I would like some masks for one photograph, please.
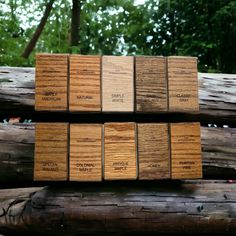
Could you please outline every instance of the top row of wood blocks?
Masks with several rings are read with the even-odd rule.
[[[35,109],[41,111],[59,111],[86,112],[161,112],[169,111],[172,112],[199,112],[198,93],[197,64],[197,58],[191,57],[176,57],[142,56],[93,56],[60,54],[36,54],[36,82]]]

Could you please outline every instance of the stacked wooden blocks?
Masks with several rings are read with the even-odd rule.
[[[110,121],[104,124],[94,124],[40,123],[36,124],[35,161],[35,168],[34,179],[58,181],[66,180],[75,181],[127,180],[188,179],[202,178],[200,123],[156,123],[114,122]],[[41,111],[58,111],[83,112],[88,114],[94,112],[103,114],[110,112],[128,113],[193,112],[199,112],[197,73],[197,59],[192,57],[116,56],[93,56],[58,54],[38,54],[36,58],[36,86],[35,109]]]
[[[90,56],[78,55],[56,54],[38,54],[36,58],[36,86],[35,109],[39,111],[58,111],[85,112],[140,112],[144,113],[153,112],[199,112],[198,95],[197,64],[197,59],[192,57],[167,57],[139,56],[135,57],[131,56]]]

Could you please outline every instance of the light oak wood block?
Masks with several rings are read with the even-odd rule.
[[[191,57],[168,57],[168,79],[169,101],[169,111],[181,111],[186,112],[188,111],[197,112],[199,111],[198,90],[197,65],[197,58]]]
[[[67,180],[68,172],[68,123],[37,123],[35,130],[35,150],[34,173],[34,180],[39,181],[60,181]]]
[[[35,110],[41,111],[66,111],[68,107],[67,90],[68,92],[68,54],[36,54],[36,66],[35,89]]]
[[[96,56],[74,55],[70,55],[70,91],[69,110],[74,111],[101,112],[101,97],[100,88],[101,66],[101,56]]]
[[[69,179],[72,181],[102,181],[102,124],[70,124],[70,157],[69,161],[70,165],[70,170]]]
[[[134,112],[134,60],[133,56],[103,56],[102,59],[102,112]]]
[[[143,180],[147,180],[164,179],[170,178],[170,164],[169,139],[168,124],[145,123],[141,124],[137,124],[138,136],[138,151],[139,173],[139,179]]]
[[[137,170],[136,147],[136,127],[135,123],[105,123],[104,128],[104,139],[105,137],[104,146],[104,176],[105,180],[132,180],[137,178]]]
[[[136,96],[136,112],[152,112],[167,111],[167,90],[166,67],[166,61],[165,57],[141,56],[136,56],[135,60]]]
[[[202,167],[201,146],[200,127],[200,123],[170,123],[171,143],[171,173],[172,179],[193,179],[202,178]]]

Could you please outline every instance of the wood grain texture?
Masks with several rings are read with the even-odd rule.
[[[143,180],[147,180],[164,179],[170,178],[170,168],[169,145],[169,139],[168,124],[144,123],[145,124],[137,124],[138,138],[138,152],[139,174],[139,179]]]
[[[96,56],[74,55],[70,55],[70,90],[69,111],[88,111],[97,112],[101,111],[101,95],[100,88],[101,66],[101,56]]]
[[[72,181],[102,181],[102,124],[71,124],[70,127],[70,160],[69,158],[70,168],[69,179]]]
[[[5,235],[42,235],[46,236],[50,235],[54,236],[97,235],[129,235],[127,234],[143,235],[235,235],[236,231],[236,183],[229,184],[224,181],[203,180],[199,181],[172,181],[166,182],[152,181],[145,184],[138,182],[120,182],[122,183],[107,182],[102,184],[98,183],[90,185],[86,184],[77,186],[71,185],[58,185],[41,188],[0,189],[0,232]]]
[[[168,67],[168,80],[169,102],[169,111],[181,111],[186,112],[188,111],[197,112],[199,111],[198,90],[197,67],[197,58],[191,57],[167,57]]]
[[[28,182],[32,186],[34,167],[35,123],[28,123],[24,124],[20,123],[14,124],[6,124],[0,123],[0,185],[15,183],[19,186]],[[203,178],[223,179],[236,179],[236,145],[235,147],[236,139],[236,128],[203,127],[201,127],[202,152],[203,166]]]
[[[68,87],[68,54],[36,54],[36,75],[35,80],[36,78],[35,85],[35,110],[42,111],[40,110],[51,111],[66,111],[68,107],[68,93],[67,95]]]
[[[230,179],[235,178],[236,164],[236,128],[223,128],[217,127],[218,128],[209,127],[211,128],[201,127],[201,139],[202,153],[202,157],[204,172],[204,177],[211,178],[215,178],[216,175],[222,178],[226,175]]]
[[[167,90],[166,67],[166,59],[163,57],[136,56],[135,59],[135,77],[136,83],[135,81],[136,89],[136,112],[154,112],[167,111]]]
[[[217,123],[230,124],[235,123],[236,117],[236,74],[226,74],[198,73],[198,77],[199,85],[198,83],[199,93],[200,113],[199,120],[204,121]],[[34,110],[35,96],[34,97],[35,92],[34,88],[35,84],[35,68],[11,67],[0,67],[0,105],[1,109],[0,112],[5,113],[10,112],[13,110],[18,113],[24,111],[30,112]]]
[[[134,60],[133,56],[103,56],[102,59],[102,112],[134,112]]]
[[[205,115],[210,116],[217,117],[218,120],[223,118],[233,120],[231,121],[236,121],[236,74],[202,73],[198,73],[199,87],[199,95],[200,111],[201,115]],[[227,124],[227,121],[224,123]]]
[[[202,165],[201,146],[200,127],[200,123],[170,123],[171,143],[171,179],[189,179],[202,178]]]
[[[37,123],[35,129],[35,152],[34,175],[34,180],[39,181],[58,181],[67,180],[68,172],[68,123]]]
[[[135,123],[105,123],[104,128],[104,176],[105,180],[117,180],[128,179],[132,180],[137,178],[137,170],[136,147],[136,127]]]

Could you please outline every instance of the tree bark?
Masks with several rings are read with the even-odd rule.
[[[170,182],[152,182],[147,184],[130,182],[111,182],[102,184],[58,185],[41,188],[17,189],[10,189],[0,190],[0,233],[14,233],[28,235],[43,233],[45,235],[76,235],[92,233],[111,233],[115,234],[124,233],[185,233],[189,234],[194,233],[221,233],[225,234],[236,233],[236,184],[230,184],[223,181],[174,181]]]
[[[0,151],[0,183],[7,185],[9,183],[32,183],[33,179],[34,157],[34,132],[35,124],[31,123],[32,124],[17,124],[13,125],[9,124],[0,124],[0,142],[1,146]],[[236,149],[235,145],[236,141],[236,128],[213,128],[201,127],[202,150],[203,164],[203,174],[204,178],[221,179],[227,178],[228,179],[236,179]]]
[[[79,45],[79,41],[80,23],[80,17],[81,5],[80,0],[72,0],[72,12],[71,29],[71,46],[77,46]]]
[[[43,30],[49,16],[53,6],[54,0],[50,0],[47,4],[45,10],[45,11],[39,25],[38,26],[34,34],[24,51],[21,56],[27,59],[33,50]]]

